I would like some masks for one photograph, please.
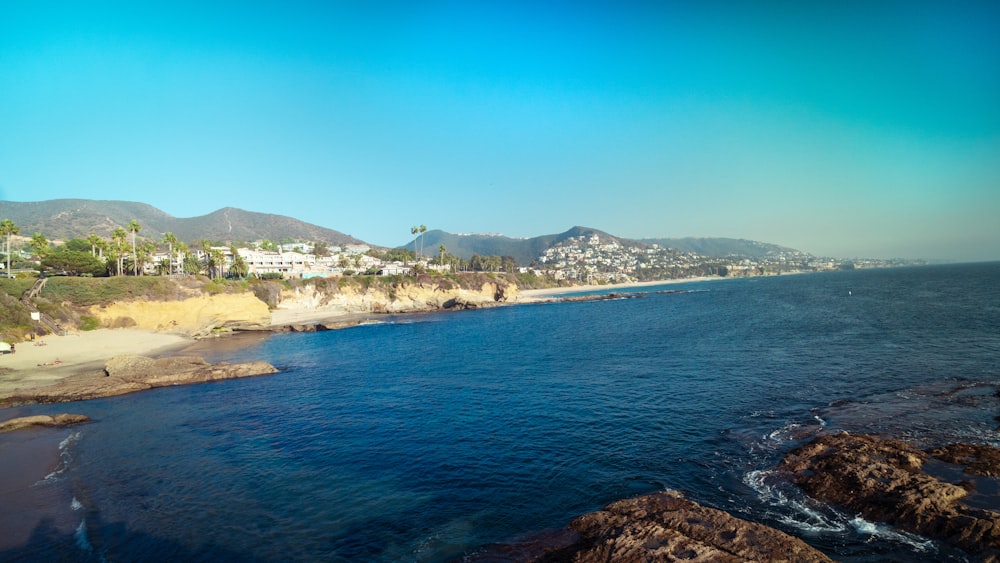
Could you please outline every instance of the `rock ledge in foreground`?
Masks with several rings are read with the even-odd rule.
[[[12,431],[35,426],[58,427],[87,422],[92,419],[84,415],[63,413],[55,415],[38,415],[22,417],[0,421],[0,433]]]
[[[705,507],[683,497],[680,493],[668,491],[619,501],[606,506],[603,510],[577,517],[568,527],[576,534],[561,545],[540,547],[525,559],[541,562],[596,562],[703,561],[726,562],[763,561],[830,562],[827,556],[798,539],[773,528],[737,518],[721,510]],[[510,550],[526,556],[523,548],[515,546]]]
[[[973,554],[985,561],[1000,561],[1000,512],[967,506],[963,501],[974,484],[967,481],[957,484],[940,480],[924,471],[929,455],[898,440],[890,440],[867,435],[842,434],[822,436],[790,452],[780,467],[792,473],[793,481],[809,495],[824,501],[834,503],[860,513],[867,519],[884,522],[923,536],[943,541]],[[942,461],[961,463],[989,458],[987,445],[971,448],[944,448],[933,451],[933,455],[953,454]],[[971,473],[988,474],[986,469],[977,466]]]
[[[230,364],[223,362],[214,365],[197,356],[180,356],[155,359],[143,356],[126,355],[115,357],[107,361],[104,371],[70,377],[50,386],[34,388],[14,394],[2,402],[7,406],[37,403],[54,403],[76,401],[120,395],[165,386],[190,384],[229,379],[273,374],[279,371],[268,362],[256,361]]]

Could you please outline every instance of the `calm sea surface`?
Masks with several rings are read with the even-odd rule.
[[[565,526],[572,518],[620,498],[672,488],[701,503],[787,530],[839,560],[960,561],[962,556],[933,542],[892,531],[807,499],[772,469],[789,450],[822,429],[877,433],[908,439],[922,447],[960,440],[1000,444],[995,417],[1000,411],[995,385],[1000,384],[1000,263],[831,273],[672,285],[634,299],[505,307],[478,311],[389,318],[389,322],[324,333],[277,335],[245,349],[212,353],[210,360],[265,359],[283,370],[274,376],[157,390],[118,398],[18,409],[17,414],[76,412],[93,417],[95,423],[38,435],[62,443],[59,470],[31,487],[54,514],[36,527],[27,545],[0,552],[0,559],[108,561],[205,560],[447,561],[489,552],[490,546]],[[996,488],[987,487],[975,497],[979,505],[1000,510]],[[0,437],[0,454],[13,448],[10,437]]]

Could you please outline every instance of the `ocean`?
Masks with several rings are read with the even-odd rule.
[[[70,412],[89,415],[93,424],[0,435],[0,456],[46,447],[59,455],[56,469],[17,495],[10,493],[1,526],[19,534],[0,548],[0,559],[95,561],[171,560],[234,561],[457,561],[496,557],[495,545],[538,537],[617,499],[671,489],[703,504],[787,531],[841,561],[964,561],[960,552],[810,500],[773,469],[786,452],[822,431],[868,432],[905,439],[922,448],[963,440],[1000,446],[996,417],[1000,411],[1000,263],[849,271],[689,283],[647,288],[637,298],[512,306],[472,311],[389,317],[380,323],[329,332],[274,335],[244,347],[209,350],[209,361],[268,360],[282,370],[278,375],[164,389],[87,402],[18,408],[6,415]],[[996,487],[975,494],[977,505],[1000,510]]]

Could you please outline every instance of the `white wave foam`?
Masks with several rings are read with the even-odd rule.
[[[74,533],[74,538],[78,547],[83,551],[89,553],[93,553],[93,548],[87,536],[86,520],[83,518]]]
[[[825,514],[818,509],[811,506],[809,499],[798,500],[788,495],[778,486],[768,483],[769,478],[778,476],[779,472],[772,470],[757,470],[747,473],[744,477],[744,483],[756,491],[762,500],[772,505],[779,510],[778,519],[785,524],[812,533],[834,533],[847,531],[846,525],[835,513]]]
[[[77,442],[81,436],[81,431],[73,431],[63,440],[59,444],[59,461],[53,471],[46,475],[40,482],[44,482],[58,479],[65,471],[69,466],[72,460],[72,453],[71,446]]]
[[[797,490],[787,493],[781,488],[786,482],[781,476],[781,472],[774,470],[756,470],[747,473],[744,477],[743,482],[756,491],[762,500],[776,509],[776,518],[782,523],[809,533],[827,533],[842,534],[852,531],[882,540],[904,544],[919,552],[927,552],[935,549],[933,541],[909,533],[898,531],[887,525],[869,522],[858,516],[851,518],[832,507],[820,503],[802,495],[798,498]]]
[[[849,521],[852,528],[858,533],[905,544],[910,546],[917,551],[924,552],[931,551],[934,547],[933,542],[908,533],[895,531],[887,525],[874,523],[857,516]]]
[[[71,504],[71,509],[75,511],[80,510],[84,507],[76,497],[73,497]]]

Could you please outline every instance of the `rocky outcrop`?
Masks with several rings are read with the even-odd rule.
[[[946,542],[988,561],[1000,561],[1000,512],[970,507],[962,502],[973,485],[967,482],[955,484],[940,480],[924,471],[929,454],[911,447],[904,442],[863,435],[844,434],[824,435],[788,454],[780,467],[791,473],[794,482],[813,497],[842,506],[871,520],[885,522],[905,530]],[[971,451],[989,449],[995,457],[997,449],[983,446],[972,450],[961,448],[935,450],[935,455],[949,453],[948,458],[952,463],[964,463],[972,456]],[[984,453],[974,454],[975,459],[984,458]]]
[[[568,526],[574,534],[553,536],[554,541],[561,541],[562,545],[546,545],[536,544],[526,551],[523,545],[507,550],[507,554],[516,553],[518,559],[545,562],[569,561],[581,563],[595,562],[706,561],[720,562],[775,561],[828,562],[829,558],[800,540],[773,528],[734,517],[723,511],[703,506],[684,498],[678,493],[669,491],[612,503],[602,510],[578,517]],[[498,558],[505,556],[501,550],[495,550]]]
[[[938,459],[950,463],[964,466],[967,473],[989,477],[1000,477],[1000,449],[990,446],[961,443],[957,443],[932,450],[929,454]]]
[[[200,357],[192,356],[169,357],[157,359],[141,356],[125,355],[108,360],[103,371],[68,377],[53,385],[17,392],[5,399],[0,406],[9,406],[36,403],[54,403],[84,400],[118,395],[165,386],[199,383],[277,373],[277,369],[267,362],[257,361],[231,364],[227,363],[210,364]]]
[[[63,413],[55,415],[38,415],[15,418],[0,422],[0,433],[36,426],[57,427],[89,422],[90,418],[84,415]]]
[[[270,312],[266,304],[251,293],[247,292],[236,294],[201,295],[177,301],[154,301],[142,300],[117,302],[109,305],[92,307],[90,312],[104,327],[133,327],[147,330],[166,331],[198,336],[208,334],[215,329],[263,328],[270,324]]]
[[[443,283],[406,280],[390,286],[374,286],[364,287],[351,285],[335,288],[319,289],[311,284],[284,291],[278,309],[291,310],[307,310],[313,312],[328,312],[332,315],[364,313],[386,313],[390,314],[434,311],[448,309],[470,309],[496,306],[502,304],[517,301],[520,292],[515,285],[500,281],[486,281],[476,289],[464,289],[456,286],[450,287]]]

